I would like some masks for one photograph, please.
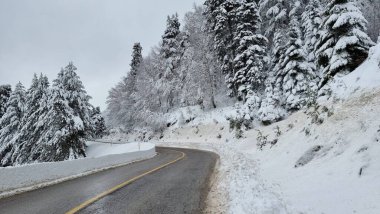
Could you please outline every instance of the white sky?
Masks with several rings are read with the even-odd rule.
[[[205,0],[0,0],[0,84],[10,84],[14,86],[19,80],[28,88],[34,73],[45,73],[51,82],[55,78],[61,67],[66,66],[69,61],[73,61],[84,84],[89,94],[93,97],[92,104],[99,106],[104,110],[106,106],[105,102],[110,88],[114,86],[129,69],[131,50],[134,42],[141,42],[145,56],[154,45],[158,44],[165,28],[167,15],[177,12],[182,19],[185,12],[190,11],[194,3],[202,4]]]

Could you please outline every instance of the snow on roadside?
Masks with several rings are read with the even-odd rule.
[[[60,162],[40,163],[31,164],[13,167],[0,168],[0,198],[27,191],[40,188],[87,175],[108,169],[126,165],[136,161],[153,157],[156,153],[154,144],[148,143],[141,143],[139,152],[138,143],[134,143],[123,145],[114,144],[114,145],[91,142],[88,148],[89,156],[86,158],[64,161]]]
[[[149,150],[154,148],[154,144],[144,142],[140,143],[141,142],[121,143],[113,143],[111,142],[107,143],[103,143],[91,141],[86,142],[86,143],[88,147],[86,150],[87,158],[95,158],[104,156],[109,155],[121,154],[126,153]]]
[[[235,148],[227,144],[179,142],[161,142],[156,145],[167,146],[189,148],[211,151],[217,153],[220,157],[220,162],[215,176],[212,182],[212,186],[208,198],[206,213],[218,214],[223,213],[274,213],[278,214],[285,213],[290,213],[281,198],[281,196],[271,191],[270,187],[265,185],[257,173],[257,169],[255,161],[247,158],[245,154],[236,150]]]

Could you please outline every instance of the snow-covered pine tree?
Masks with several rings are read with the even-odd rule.
[[[265,124],[275,122],[281,119],[285,116],[285,111],[282,105],[284,102],[281,94],[282,90],[280,86],[276,84],[276,68],[280,66],[281,62],[280,59],[284,54],[286,50],[285,46],[287,37],[286,34],[287,24],[289,21],[288,13],[289,5],[289,1],[279,0],[261,0],[259,4],[260,6],[260,14],[266,18],[263,24],[265,34],[269,41],[270,64],[267,77],[265,81],[265,92],[259,109],[256,116]]]
[[[37,99],[31,99],[30,107],[38,110],[29,113],[27,119],[17,143],[17,148],[13,162],[15,164],[20,164],[43,161],[60,161],[72,158],[76,158],[85,156],[85,148],[84,139],[92,136],[95,130],[92,124],[91,111],[92,107],[89,103],[90,98],[84,89],[83,85],[75,71],[76,67],[71,63],[60,71],[57,78],[54,82],[52,91],[48,87],[48,82],[46,77],[42,76],[38,79],[37,84],[32,84],[31,96]]]
[[[215,49],[219,60],[222,64],[222,70],[226,75],[225,79],[227,86],[230,90],[229,95],[233,97],[237,97],[238,91],[237,87],[234,82],[235,73],[236,73],[233,65],[233,61],[236,56],[235,52],[237,48],[235,43],[234,38],[236,31],[236,10],[241,4],[237,2],[232,0],[223,1],[215,0],[208,0],[205,2],[206,8],[207,26],[208,30],[213,36],[214,49]]]
[[[46,76],[43,76],[41,73],[39,79],[35,73],[30,89],[29,87],[26,97],[26,110],[24,116],[22,120],[22,125],[19,133],[13,140],[12,144],[13,147],[10,155],[10,159],[7,159],[7,165],[11,165],[22,164],[26,163],[33,162],[34,157],[31,156],[32,150],[35,146],[46,127],[44,119],[42,117],[48,110],[48,101],[50,93],[49,82]]]
[[[180,23],[178,18],[178,14],[173,14],[175,15],[169,16],[167,18],[167,24],[166,29],[163,36],[162,35],[161,53],[163,57],[166,61],[166,69],[164,75],[167,79],[171,79],[174,74],[173,73],[178,64],[179,59],[178,58],[180,44],[179,40],[180,28]]]
[[[237,27],[234,39],[235,46],[237,47],[236,52],[236,56],[233,61],[234,69],[236,72],[233,80],[238,90],[238,98],[239,98],[245,101],[249,93],[254,91],[257,92],[264,87],[265,73],[265,60],[267,40],[265,37],[258,32],[261,20],[258,14],[256,2],[249,0],[241,3],[240,7],[236,8],[236,19]]]
[[[182,85],[178,69],[180,62],[182,55],[183,57],[184,50],[180,45],[186,43],[182,40],[187,38],[183,35],[180,30],[180,23],[178,19],[178,15],[177,14],[170,16],[168,16],[166,29],[162,37],[160,48],[160,60],[163,61],[156,64],[160,71],[159,78],[157,82],[158,94],[160,94],[160,99],[162,110],[167,113],[175,104],[180,102],[177,100],[178,96],[180,87]]]
[[[257,113],[258,117],[258,118],[263,124],[267,125],[274,122],[281,120],[286,114],[285,110],[284,109],[281,104],[282,103],[281,98],[281,93],[278,88],[279,87],[274,87],[273,80],[270,78],[273,77],[273,74],[270,74],[266,81],[265,97],[266,98],[262,100],[260,108]]]
[[[288,42],[285,46],[286,50],[281,54],[280,59],[274,70],[275,74],[275,87],[281,90],[281,94],[284,102],[283,104],[286,109],[291,111],[300,109],[301,107],[305,105],[307,97],[307,92],[312,86],[315,90],[315,82],[316,76],[314,72],[314,66],[308,62],[307,55],[302,42],[301,26],[299,22],[300,14],[300,2],[296,1],[292,11],[290,13],[290,30],[287,35]]]
[[[86,135],[86,130],[84,122],[77,111],[76,113],[74,106],[70,106],[70,102],[73,97],[77,97],[77,92],[82,93],[80,88],[76,88],[77,84],[69,84],[73,80],[66,79],[65,81],[66,72],[70,72],[75,70],[71,63],[66,69],[62,71],[54,82],[49,101],[49,109],[42,117],[44,122],[45,128],[32,148],[29,154],[29,161],[47,162],[60,161],[77,158],[85,156],[85,145],[84,138]],[[69,86],[75,86],[72,88]]]
[[[315,45],[319,37],[320,26],[322,22],[322,7],[321,0],[309,0],[309,1],[306,5],[305,9],[302,14],[302,23],[303,37],[305,50],[306,50],[308,54],[308,58],[309,62],[315,63],[315,55],[314,51],[315,49]]]
[[[101,107],[95,107],[97,108],[93,108],[91,116],[93,122],[94,130],[93,137],[97,138],[101,138],[102,137],[106,134],[107,130],[105,123],[105,121],[101,113],[100,108]]]
[[[333,0],[329,2],[325,11],[325,17],[322,24],[323,26],[323,31],[316,45],[317,64],[323,69],[323,78],[319,85],[320,89],[322,87],[337,74],[346,74],[352,71],[362,63],[367,58],[369,49],[373,44],[366,32],[366,26],[367,22],[359,9],[355,4],[355,3],[348,0]]]
[[[291,1],[285,0],[259,0],[259,11],[264,20],[262,24],[262,29],[268,39],[270,44],[274,45],[276,42],[274,41],[276,33],[279,33],[285,36],[288,22],[288,15]],[[277,37],[278,40],[281,37]]]
[[[70,108],[73,109],[74,114],[77,118],[81,120],[76,122],[83,123],[84,129],[83,137],[91,136],[93,131],[92,129],[91,110],[94,107],[88,102],[91,98],[87,93],[82,82],[80,78],[76,72],[77,68],[76,68],[71,61],[58,75],[58,78],[54,82],[54,87],[60,89],[65,92],[64,97],[67,101]]]
[[[133,46],[132,59],[130,65],[131,69],[130,70],[131,75],[136,76],[137,74],[138,69],[141,64],[143,60],[142,53],[142,48],[140,43],[135,43]]]
[[[0,118],[5,114],[6,110],[7,103],[12,91],[12,89],[10,85],[0,85]],[[0,128],[1,130],[1,125]]]
[[[40,124],[44,126],[43,131],[37,134],[38,138],[29,152],[25,151],[24,153],[29,155],[27,162],[37,161],[39,162],[60,161],[77,158],[85,156],[85,139],[90,138],[94,135],[95,129],[91,115],[93,106],[89,104],[90,95],[88,96],[80,79],[76,72],[77,69],[71,61],[65,68],[60,71],[57,78],[53,82],[53,87],[51,91],[45,111],[39,116]],[[25,163],[25,160],[19,159],[17,162]]]
[[[286,37],[286,33],[288,28],[289,18],[288,16],[290,5],[289,1],[281,0],[260,0],[260,13],[262,17],[265,17],[262,26],[266,36],[269,41],[268,52],[270,56],[270,64],[268,74],[274,74],[273,70],[278,65],[280,56],[285,52]],[[269,79],[275,79],[273,78],[268,75]]]
[[[0,130],[0,166],[6,166],[10,165],[11,161],[12,152],[13,148],[13,142],[14,144],[13,138],[18,135],[22,125],[22,119],[24,115],[25,110],[26,98],[24,86],[20,82],[16,86],[14,91],[12,92],[6,105],[7,110],[3,116],[0,120],[0,127],[2,127]]]

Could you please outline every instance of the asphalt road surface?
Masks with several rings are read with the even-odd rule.
[[[0,199],[0,214],[27,214],[80,213],[135,214],[163,213],[167,214],[176,213],[202,213],[206,196],[208,192],[208,183],[218,157],[212,153],[195,150],[172,148],[157,148],[158,155],[151,159],[108,170],[48,187],[2,199]],[[91,199],[97,200],[91,203]],[[99,196],[104,193],[103,197]]]

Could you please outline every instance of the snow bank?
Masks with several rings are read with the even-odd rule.
[[[121,145],[115,145],[90,142],[88,149],[88,158],[58,162],[33,164],[16,167],[0,168],[0,198],[21,192],[27,191],[61,182],[90,174],[107,169],[125,165],[132,162],[153,157],[155,154],[155,145],[148,143],[141,143],[140,147],[141,151],[138,151],[138,143],[125,144]]]
[[[89,158],[95,158],[110,155],[120,154],[133,152],[150,150],[150,149],[154,148],[154,145],[150,143],[141,143],[137,142],[125,143],[116,142],[118,143],[112,142],[102,142],[104,143],[96,142],[87,142],[88,147],[86,151],[88,159]]]
[[[360,95],[364,92],[372,91],[372,89],[380,87],[380,44],[378,44],[371,48],[369,54],[368,59],[360,66],[355,70],[349,74],[341,77],[337,77],[330,85],[332,90],[335,97],[346,99],[356,94]]]
[[[211,151],[220,155],[220,162],[213,179],[211,182],[211,189],[207,201],[207,208],[205,212],[211,214],[231,213],[235,214],[264,213],[277,214],[290,213],[285,203],[282,199],[280,195],[273,191],[269,185],[268,187],[259,175],[258,177],[258,170],[256,162],[248,158],[245,153],[239,151],[230,144],[224,143],[200,143],[186,142],[183,138],[183,142],[162,142],[157,145],[197,149]]]

